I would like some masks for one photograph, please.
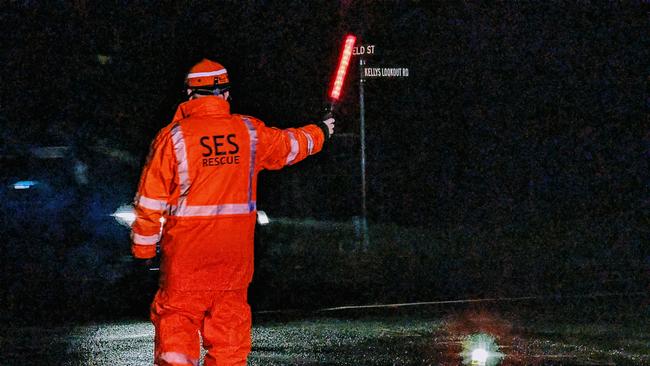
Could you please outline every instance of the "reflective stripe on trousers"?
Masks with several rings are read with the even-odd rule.
[[[185,364],[194,366],[198,366],[199,360],[190,358],[186,355],[182,353],[176,352],[164,352],[157,358],[161,361],[168,363],[181,364]]]

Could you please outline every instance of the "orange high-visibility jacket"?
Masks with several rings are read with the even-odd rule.
[[[132,254],[138,258],[153,258],[156,254],[156,245],[160,240],[162,256],[160,284],[162,288],[182,290],[224,290],[246,288],[251,280],[253,271],[253,240],[256,217],[256,193],[258,172],[264,169],[278,169],[295,163],[321,150],[325,139],[324,132],[314,124],[298,128],[280,129],[267,127],[257,118],[229,113],[229,104],[221,98],[209,96],[188,101],[179,106],[172,123],[160,131],[152,144],[151,150],[142,174],[134,204],[137,217],[132,227]]]

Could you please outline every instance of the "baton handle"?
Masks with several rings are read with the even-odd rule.
[[[324,120],[326,120],[333,117],[335,108],[336,107],[336,103],[332,101],[333,102],[328,103],[325,108],[325,113],[323,119]]]

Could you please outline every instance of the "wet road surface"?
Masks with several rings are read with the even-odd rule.
[[[249,359],[250,365],[461,365],[462,340],[474,333],[481,332],[493,335],[505,357],[497,364],[504,365],[650,365],[650,323],[647,316],[584,321],[573,317],[555,319],[498,315],[485,310],[470,310],[451,313],[427,313],[413,310],[407,313],[371,314],[366,313],[346,314],[299,314],[280,316],[260,315],[256,317],[253,333],[253,350]],[[0,337],[0,365],[152,365],[153,327],[144,320],[126,320],[83,325],[42,327],[34,326],[12,326]]]

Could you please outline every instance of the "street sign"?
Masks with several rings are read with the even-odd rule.
[[[400,67],[387,67],[379,68],[367,67],[363,69],[364,73],[363,77],[409,77],[409,69]]]
[[[375,45],[361,45],[353,48],[353,55],[357,56],[372,55],[375,53]]]

